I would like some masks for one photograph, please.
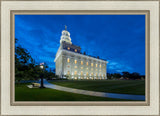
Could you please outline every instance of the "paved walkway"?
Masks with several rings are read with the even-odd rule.
[[[145,96],[143,95],[137,95],[123,94],[112,93],[100,92],[91,91],[85,90],[77,89],[66,87],[64,87],[57,85],[49,83],[45,80],[44,81],[44,85],[45,87],[58,90],[63,91],[74,93],[86,95],[95,96],[101,97],[114,98],[122,99],[135,100],[143,100],[143,101],[145,100]]]

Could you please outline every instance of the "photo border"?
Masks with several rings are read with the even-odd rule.
[[[121,10],[117,10],[113,11],[109,10],[99,10],[101,11],[93,10],[67,10],[69,11],[61,10],[52,11],[50,10],[46,11],[42,11],[36,10],[38,11],[17,10],[11,10],[10,14],[11,18],[10,23],[11,31],[10,36],[11,34],[11,48],[13,48],[10,53],[11,54],[10,59],[11,57],[11,66],[10,70],[11,76],[10,81],[11,79],[11,84],[10,91],[11,95],[10,100],[11,98],[11,103],[9,103],[13,106],[21,105],[22,106],[37,106],[41,105],[50,106],[66,106],[64,105],[73,106],[94,106],[92,105],[101,106],[118,106],[116,105],[123,106],[137,106],[135,105],[142,106],[149,106],[150,101],[149,98],[150,93],[149,88],[149,75],[150,69],[149,71],[150,58],[150,54],[149,50],[150,48],[149,44],[150,38],[150,31],[149,33],[150,27],[149,28],[150,22],[150,11],[148,10],[127,10],[129,11]],[[15,36],[15,15],[145,15],[145,67],[145,74],[146,72],[145,79],[145,101],[38,101],[34,102],[28,101],[15,101],[15,69],[14,71],[15,64],[14,66],[15,58],[14,60],[15,46],[14,40]]]

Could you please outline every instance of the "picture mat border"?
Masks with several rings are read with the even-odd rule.
[[[146,72],[145,79],[145,101],[35,101],[37,102],[29,101],[15,101],[15,75],[14,77],[15,73],[14,66],[15,68],[14,61],[15,63],[14,54],[15,53],[14,49],[11,50],[11,70],[11,88],[10,86],[11,94],[11,105],[15,106],[19,105],[24,106],[34,106],[38,105],[53,106],[62,106],[66,105],[73,106],[85,106],[83,105],[92,106],[94,105],[99,106],[118,106],[116,105],[123,106],[137,106],[135,105],[141,106],[145,106],[149,105],[149,71],[150,73],[149,67],[148,65],[150,64],[149,59],[149,39],[150,32],[149,31],[150,19],[149,21],[150,14],[149,10],[138,10],[122,11],[124,10],[114,11],[104,10],[98,11],[94,10],[90,11],[90,10],[85,11],[79,10],[74,11],[72,10],[66,11],[62,10],[56,11],[28,11],[24,10],[20,11],[21,10],[15,10],[17,11],[12,10],[11,13],[11,30],[11,48],[16,48],[15,47],[14,39],[15,37],[15,15],[34,15],[77,15],[110,15],[108,14],[117,15],[145,15],[145,60],[145,67],[146,65],[145,72]]]
[[[159,65],[159,62],[158,62],[158,65]],[[95,116],[96,114],[94,114]],[[66,106],[69,107],[69,106]],[[93,114],[91,111],[92,114]],[[123,113],[122,114],[124,115]],[[159,44],[159,43],[158,43]],[[159,51],[158,52],[159,52]],[[152,100],[153,100],[153,99]],[[2,104],[1,104],[2,105]],[[136,106],[135,106],[136,107]],[[122,107],[121,108],[122,108]],[[134,107],[133,107],[134,108]],[[84,108],[83,108],[84,109]],[[147,110],[147,109],[146,109]],[[72,111],[73,112],[73,111]],[[95,112],[94,113],[95,113]],[[102,113],[103,114],[103,113]],[[106,114],[105,114],[106,115]],[[149,115],[150,115],[150,114]]]

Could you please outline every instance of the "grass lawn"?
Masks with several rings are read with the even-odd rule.
[[[96,91],[103,92],[115,93],[130,94],[141,95],[145,95],[145,81],[143,80],[68,80],[66,81],[59,81],[51,82],[51,83],[67,87],[75,88],[80,89]]]
[[[126,101],[126,100],[116,99],[110,98],[97,97],[84,95],[72,93],[60,91],[52,89],[44,88],[45,89],[35,88],[28,88],[26,85],[28,84],[16,84],[15,87],[15,101]],[[127,102],[128,101],[129,101],[128,99]]]

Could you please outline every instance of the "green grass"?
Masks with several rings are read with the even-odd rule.
[[[115,99],[111,98],[97,97],[84,95],[72,93],[60,91],[52,89],[44,88],[43,89],[37,88],[28,88],[26,85],[28,84],[16,84],[15,87],[15,101],[128,101],[130,100]]]
[[[141,95],[145,95],[145,81],[143,80],[70,80],[66,81],[60,81],[50,82],[57,85],[59,85],[67,87],[76,88],[78,89],[89,90],[103,92],[115,93],[130,94]]]

